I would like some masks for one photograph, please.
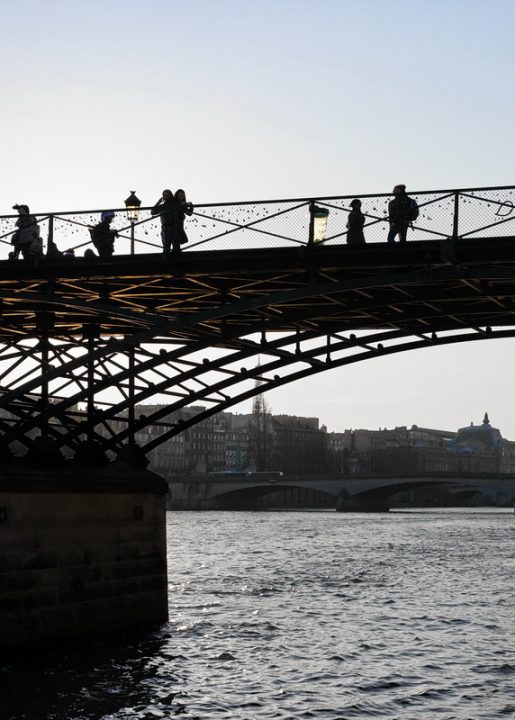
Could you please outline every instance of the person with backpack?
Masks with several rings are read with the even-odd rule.
[[[185,191],[182,189],[178,189],[174,196],[177,208],[175,220],[175,233],[174,233],[176,240],[173,244],[174,249],[180,249],[180,245],[188,242],[188,238],[184,229],[184,225],[185,215],[192,216],[194,208],[191,202],[187,202]]]
[[[112,257],[114,250],[114,243],[115,239],[118,235],[117,231],[111,228],[110,225],[116,214],[111,210],[101,212],[101,221],[97,224],[89,229],[92,242],[97,251],[100,258],[104,259],[108,259]]]
[[[162,196],[151,210],[151,215],[160,215],[161,225],[161,235],[164,257],[167,258],[170,254],[171,250],[176,254],[181,252],[181,245],[188,241],[184,228],[185,215],[191,215],[193,212],[193,205],[186,201],[186,195],[183,189],[177,190],[175,194],[168,188],[162,191]]]
[[[419,213],[419,209],[415,200],[407,195],[405,184],[398,184],[393,189],[394,198],[389,202],[388,211],[388,216],[390,227],[387,239],[388,243],[394,243],[396,235],[399,235],[399,240],[401,244],[406,243],[407,232],[408,228],[413,221],[417,219]]]
[[[37,260],[42,257],[43,251],[39,225],[35,216],[31,214],[28,206],[15,204],[12,208],[18,211],[19,216],[15,224],[17,229],[10,240],[15,250],[9,255],[13,259],[18,259],[20,252],[25,260]]]

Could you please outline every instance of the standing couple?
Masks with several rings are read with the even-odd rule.
[[[174,194],[170,189],[166,189],[162,192],[162,196],[151,210],[151,215],[160,215],[161,223],[162,227],[161,234],[164,256],[167,257],[170,253],[170,248],[175,253],[181,252],[181,245],[188,241],[184,228],[185,215],[192,215],[193,211],[193,205],[186,201],[185,191],[181,189],[177,190]]]

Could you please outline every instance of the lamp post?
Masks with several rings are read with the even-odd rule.
[[[323,242],[326,238],[327,224],[329,212],[329,209],[317,206],[312,200],[309,207],[310,215],[310,220],[308,244],[317,244]]]
[[[134,224],[138,221],[141,203],[141,201],[136,195],[134,190],[131,190],[129,197],[125,201],[126,210],[128,219],[131,224],[131,237],[130,254],[133,255],[134,253]]]

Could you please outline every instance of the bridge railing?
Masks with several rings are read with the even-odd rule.
[[[186,252],[296,246],[306,245],[312,236],[312,210],[315,206],[328,211],[325,236],[321,244],[332,245],[345,243],[347,238],[347,222],[351,201],[355,196],[362,201],[362,210],[366,219],[364,231],[367,244],[385,242],[388,232],[388,205],[392,194],[355,195],[225,203],[196,205],[192,216],[186,218],[185,227],[190,242],[181,247]],[[515,235],[515,186],[491,187],[409,192],[419,205],[420,213],[408,233],[408,241],[509,236]],[[72,251],[79,257],[88,247],[93,248],[88,229],[100,221],[100,210],[35,213],[46,253],[55,246],[61,252]],[[129,222],[125,208],[116,210],[112,227],[118,231],[115,247],[115,255],[162,253],[160,218],[151,214],[151,207],[142,207],[136,223]],[[7,259],[11,250],[17,214],[0,216],[0,259]]]

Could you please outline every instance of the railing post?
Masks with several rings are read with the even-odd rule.
[[[459,222],[459,193],[457,190],[454,195],[454,207],[453,228],[452,239],[455,240],[458,238]]]
[[[308,245],[313,245],[314,241],[314,219],[315,201],[311,200],[309,204],[309,226]]]
[[[48,229],[47,246],[47,250],[46,254],[51,256],[54,245],[54,216],[52,213],[48,218]]]

